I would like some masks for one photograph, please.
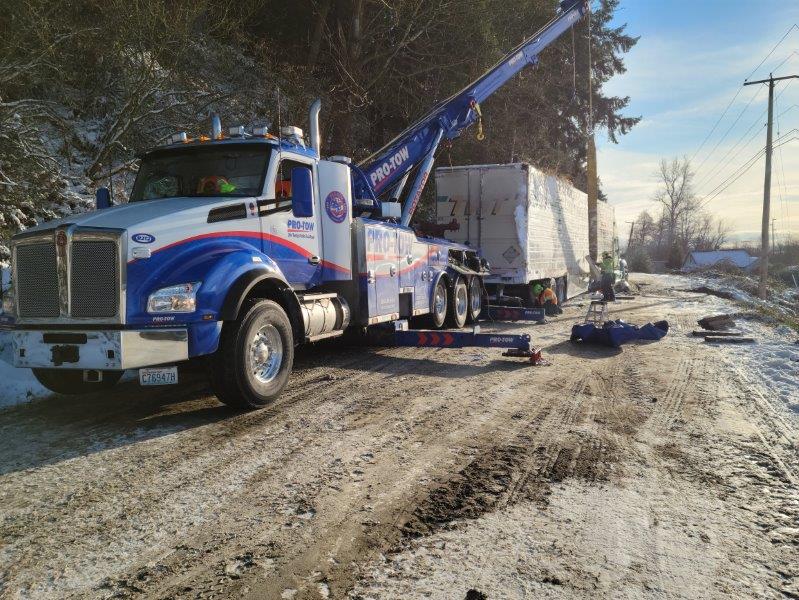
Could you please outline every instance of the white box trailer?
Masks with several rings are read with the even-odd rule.
[[[436,217],[438,225],[457,224],[457,230],[445,232],[448,239],[476,247],[482,256],[490,262],[491,274],[485,281],[491,293],[502,285],[506,294],[529,298],[530,284],[555,279],[558,293],[563,299],[586,291],[590,276],[587,195],[560,178],[546,174],[527,164],[500,164],[437,168],[435,173],[437,194]],[[614,250],[615,228],[614,209],[601,200],[598,204],[598,253]]]

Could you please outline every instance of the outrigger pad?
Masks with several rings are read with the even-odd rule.
[[[543,359],[541,348],[535,348],[530,350],[510,349],[503,353],[502,356],[520,358],[529,358],[532,365],[537,366],[552,364]]]

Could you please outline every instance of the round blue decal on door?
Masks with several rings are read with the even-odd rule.
[[[335,191],[331,191],[327,196],[325,200],[325,209],[327,214],[332,221],[336,223],[341,223],[346,219],[348,212],[346,200],[342,193]]]
[[[136,233],[131,236],[131,238],[134,242],[144,244],[149,244],[155,242],[155,237],[149,234],[143,233]]]

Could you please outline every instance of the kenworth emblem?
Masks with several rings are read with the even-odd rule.
[[[325,209],[327,214],[332,221],[336,223],[342,223],[347,216],[347,203],[345,198],[339,191],[331,191],[325,199]]]
[[[155,241],[155,237],[149,234],[145,233],[137,233],[132,235],[131,239],[136,243],[147,244],[153,243]]]

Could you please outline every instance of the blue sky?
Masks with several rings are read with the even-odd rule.
[[[616,19],[618,24],[628,23],[627,32],[642,39],[625,58],[629,71],[606,84],[606,93],[632,97],[628,114],[644,117],[641,123],[617,145],[608,142],[602,132],[598,132],[598,167],[604,190],[616,208],[620,236],[624,238],[629,227],[624,224],[646,208],[656,210],[652,198],[659,185],[655,173],[660,159],[683,155],[693,159],[699,198],[713,196],[714,190],[765,146],[765,112],[767,105],[767,86],[752,86],[741,89],[741,84],[799,19],[799,1],[753,0],[622,0]],[[759,157],[748,172],[707,204],[708,210],[724,218],[737,239],[759,239],[762,206],[764,159]],[[777,237],[792,235],[799,238],[799,139],[775,151],[772,192],[772,217],[776,218]],[[751,78],[760,80],[774,70],[775,76],[799,74],[799,29],[795,27]],[[776,107],[780,133],[792,139],[791,130],[799,128],[799,79],[790,84],[778,84]],[[703,148],[699,147],[740,88],[739,94]]]

